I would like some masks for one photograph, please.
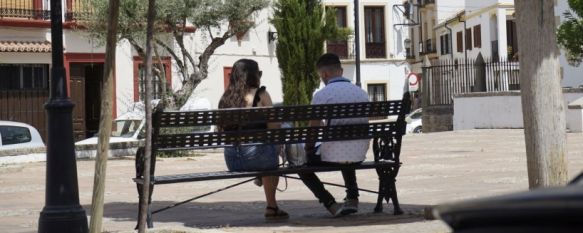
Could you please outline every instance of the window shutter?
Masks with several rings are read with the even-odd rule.
[[[479,48],[481,48],[481,27],[482,26],[478,25],[474,27],[474,47]]]
[[[463,32],[461,31],[459,32],[457,32],[457,42],[456,40],[457,46],[457,52],[463,52]]]

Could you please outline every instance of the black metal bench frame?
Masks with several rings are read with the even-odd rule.
[[[155,176],[156,152],[164,151],[190,150],[228,147],[236,145],[270,144],[275,145],[300,143],[336,141],[360,139],[373,139],[373,147],[374,161],[366,161],[359,165],[349,167],[356,169],[375,169],[379,178],[379,192],[361,189],[363,191],[377,193],[378,197],[374,212],[383,212],[383,199],[389,203],[392,199],[395,215],[403,214],[397,198],[396,179],[401,164],[400,159],[401,141],[406,129],[405,117],[410,111],[410,94],[406,92],[401,101],[394,101],[336,104],[235,109],[226,109],[205,111],[173,112],[156,111],[153,115],[153,123],[150,196],[147,205],[151,205],[153,189],[155,185],[225,179],[252,178],[155,211],[148,210],[148,227],[153,227],[152,215],[171,208],[248,182],[259,176],[281,176],[295,178],[286,175],[304,172],[323,172],[338,171],[348,166],[304,167],[286,167],[271,171],[249,172],[228,172],[228,171]],[[385,121],[354,125],[341,125],[282,129],[244,130],[225,132],[191,133],[175,133],[162,130],[166,129],[215,125],[256,123],[261,122],[287,122],[364,117],[387,117],[397,115],[397,122]],[[142,196],[144,149],[140,148],[136,156],[136,182],[139,196]]]

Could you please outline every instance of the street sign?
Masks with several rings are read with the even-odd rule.
[[[416,73],[411,72],[407,77],[408,84],[409,86],[409,90],[410,92],[414,92],[418,91],[419,87],[420,78],[419,77]]]

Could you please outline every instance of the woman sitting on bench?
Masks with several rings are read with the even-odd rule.
[[[228,87],[221,98],[219,104],[219,108],[246,108],[268,106],[272,106],[272,101],[270,96],[264,86],[260,86],[260,79],[263,73],[259,69],[257,62],[247,59],[242,59],[234,63],[232,70]],[[255,146],[238,146],[225,148],[224,153],[226,163],[229,171],[250,171],[273,170],[278,168],[278,157],[281,147],[272,145],[259,145]],[[265,215],[266,220],[276,220],[290,218],[286,212],[279,209],[276,201],[275,194],[279,179],[279,176],[267,176],[261,178],[264,188],[267,205]],[[280,123],[256,123],[258,124],[236,125],[224,125],[219,127],[219,130],[226,131],[232,131],[240,129],[255,129],[280,128]]]

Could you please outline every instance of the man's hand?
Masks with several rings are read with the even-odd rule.
[[[306,143],[304,148],[305,152],[308,157],[314,155],[316,152],[316,148],[314,143]]]

